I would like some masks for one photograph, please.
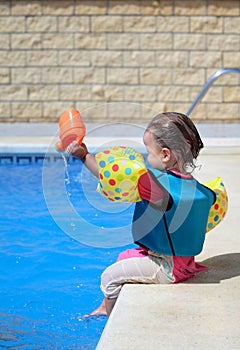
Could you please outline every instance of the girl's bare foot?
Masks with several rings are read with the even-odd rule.
[[[84,316],[84,320],[86,318],[97,316],[95,317],[100,316],[107,316],[107,313],[105,305],[105,300],[103,300],[100,306],[96,309],[91,312],[91,313]]]
[[[90,313],[90,316],[103,316],[101,315],[107,316],[107,310],[106,312],[105,302],[103,301],[101,305],[96,309]]]

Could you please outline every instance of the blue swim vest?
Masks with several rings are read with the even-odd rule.
[[[205,238],[207,222],[210,208],[215,201],[215,194],[213,191],[201,184],[195,178],[186,179],[181,177],[170,171],[162,172],[158,170],[153,170],[156,182],[169,193],[172,200],[171,208],[163,211],[158,209],[148,201],[144,200],[136,203],[133,219],[132,232],[134,242],[160,254],[175,256],[193,256],[199,254],[202,250]]]

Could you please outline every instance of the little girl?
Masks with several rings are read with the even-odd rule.
[[[195,180],[191,174],[194,168],[194,162],[203,146],[200,136],[193,122],[185,114],[170,112],[160,114],[154,117],[147,127],[143,137],[148,156],[148,162],[153,169],[140,177],[138,184],[138,188],[142,201],[136,203],[133,217],[132,228],[133,241],[139,246],[121,253],[118,258],[117,262],[106,268],[101,277],[101,286],[104,296],[104,301],[91,315],[105,314],[110,315],[122,287],[126,283],[139,283],[150,284],[177,283],[193,277],[197,273],[207,269],[195,262],[194,256],[200,253],[204,243],[207,221],[210,208],[216,199],[213,192]],[[99,175],[96,159],[88,151],[85,145],[79,146],[75,141],[66,149],[69,153],[83,161],[85,165],[95,176]]]

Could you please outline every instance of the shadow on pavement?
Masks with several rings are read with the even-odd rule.
[[[202,261],[199,263],[208,267],[210,269],[207,271],[205,271],[199,274],[195,277],[185,282],[190,284],[195,283],[208,283],[206,284],[215,283],[219,283],[223,280],[225,280],[240,276],[240,253],[228,253],[230,254],[225,254],[212,257]]]

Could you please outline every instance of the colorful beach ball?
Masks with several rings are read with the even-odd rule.
[[[95,157],[98,165],[99,173],[99,182],[98,191],[104,195],[108,200],[116,202],[134,202],[141,201],[138,189],[138,180],[140,176],[147,172],[143,156],[130,147],[120,146],[116,146],[97,153]]]
[[[207,224],[206,231],[207,232],[211,230],[223,220],[227,212],[228,206],[228,198],[227,194],[226,189],[220,177],[218,177],[206,183],[205,182],[205,186],[211,189],[215,192],[216,196],[216,200],[215,202],[210,209],[208,220]]]

